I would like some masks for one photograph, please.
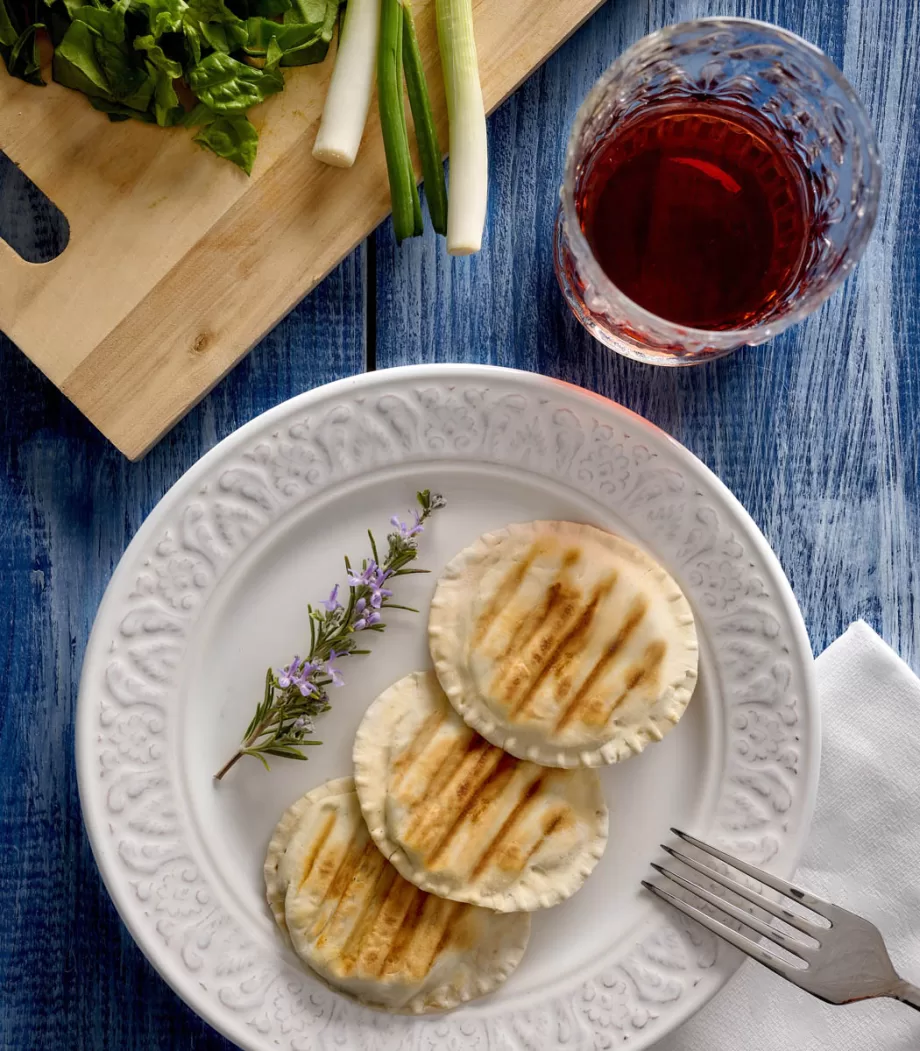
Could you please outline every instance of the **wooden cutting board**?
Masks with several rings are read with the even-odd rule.
[[[260,131],[259,156],[251,178],[195,145],[186,129],[165,130],[134,122],[112,124],[81,95],[52,83],[42,90],[0,73],[0,146],[63,212],[70,223],[70,242],[59,258],[44,264],[28,264],[0,239],[0,327],[74,404],[129,458],[139,458],[331,269],[385,217],[390,208],[384,156],[374,104],[355,168],[344,172],[314,162],[311,151],[332,66],[331,54],[324,64],[287,70],[285,91],[251,114]],[[495,109],[603,0],[476,0],[473,8],[486,109]],[[417,0],[414,7],[442,144],[447,145],[446,112],[435,33],[433,0]]]

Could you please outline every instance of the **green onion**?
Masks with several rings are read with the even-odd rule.
[[[399,0],[382,0],[377,70],[378,101],[391,195],[394,231],[398,242],[419,232],[421,214],[415,177],[409,151],[403,94],[401,61],[402,51],[403,8]]]
[[[399,83],[399,89],[402,111],[403,126],[406,127],[405,102],[403,95],[404,52],[405,37],[404,30],[407,9],[405,0],[400,0],[402,11],[401,25],[397,48],[397,64]],[[417,236],[423,233],[424,227],[417,181],[410,155],[409,165],[412,184],[411,190],[412,196],[414,230],[413,234]],[[406,132],[406,139],[408,148],[408,132]]]
[[[447,232],[447,193],[441,148],[438,141],[410,0],[402,0],[404,12],[403,34],[405,77],[421,162],[427,201],[434,229],[444,236]]]
[[[371,99],[380,24],[380,0],[348,0],[340,30],[334,69],[327,93],[321,122],[312,155],[324,163],[339,167],[351,167],[355,160],[363,134]]]
[[[488,168],[486,126],[473,27],[472,0],[436,0],[438,38],[444,74],[449,121],[449,145],[450,167],[447,240],[448,252],[455,255],[472,254],[480,249],[486,217]]]

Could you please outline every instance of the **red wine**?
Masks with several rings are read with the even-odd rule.
[[[691,104],[654,106],[616,130],[591,161],[576,203],[582,228],[596,258],[612,282],[634,302],[668,321],[701,329],[722,330],[754,325],[799,279],[810,233],[804,172],[795,154],[762,120],[740,106]]]

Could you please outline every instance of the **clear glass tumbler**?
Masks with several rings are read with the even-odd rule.
[[[595,338],[617,352],[638,360],[665,365],[688,365],[721,356],[743,345],[761,344],[814,311],[841,283],[863,254],[876,218],[881,174],[876,138],[860,100],[842,74],[822,52],[796,35],[768,24],[742,19],[711,18],[670,26],[648,36],[626,51],[601,77],[580,108],[570,137],[554,239],[555,269],[562,291],[575,316]],[[708,330],[679,325],[648,311],[625,295],[609,278],[590,249],[578,205],[593,163],[617,134],[651,107],[684,105],[726,104],[750,110],[797,158],[797,167],[803,171],[808,240],[798,277],[749,327]]]

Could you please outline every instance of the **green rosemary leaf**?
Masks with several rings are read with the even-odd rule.
[[[286,758],[306,761],[307,757],[292,747],[282,747],[274,746],[263,750],[265,754],[280,758]]]
[[[265,690],[263,700],[257,707],[254,715],[244,735],[244,740],[248,740],[261,722],[265,720],[271,705],[273,697],[273,687],[274,683],[273,672],[270,667],[266,673]]]
[[[270,767],[264,756],[259,750],[247,749],[241,749],[242,754],[251,755],[260,760],[267,771],[270,771]]]

